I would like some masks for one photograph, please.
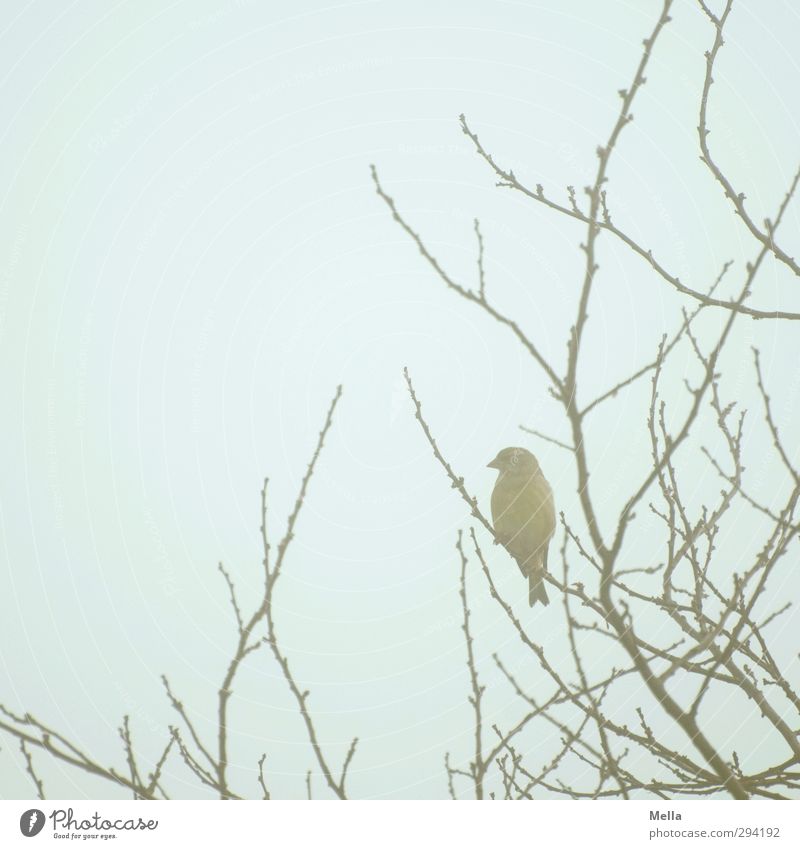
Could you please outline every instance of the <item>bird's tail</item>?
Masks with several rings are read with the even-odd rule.
[[[538,600],[545,606],[549,605],[549,600],[540,570],[528,574],[529,588],[529,604],[532,608]]]

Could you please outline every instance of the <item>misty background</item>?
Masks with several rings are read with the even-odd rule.
[[[486,511],[495,473],[484,466],[504,445],[522,445],[535,452],[554,490],[557,508],[578,519],[571,455],[519,430],[520,423],[565,440],[567,424],[540,371],[509,333],[443,287],[374,192],[368,165],[376,164],[385,189],[455,280],[477,288],[475,217],[481,220],[489,295],[561,370],[583,270],[585,228],[500,188],[457,124],[461,111],[499,164],[557,199],[593,180],[597,145],[605,142],[661,2],[360,2],[356,3],[78,2],[63,6],[9,1],[0,19],[0,217],[0,385],[4,423],[0,451],[0,702],[56,728],[103,763],[125,764],[117,728],[126,712],[143,761],[160,755],[175,717],[158,678],[165,672],[210,745],[215,741],[217,691],[235,646],[236,626],[217,562],[231,571],[246,612],[262,588],[258,489],[269,475],[271,541],[279,540],[336,385],[344,390],[275,595],[277,630],[334,763],[360,737],[348,784],[353,797],[440,798],[446,796],[444,753],[466,764],[473,738],[454,542],[470,518],[433,457],[413,415],[401,373],[407,365],[439,446]],[[615,220],[694,289],[707,290],[726,260],[750,261],[756,248],[698,158],[696,114],[712,27],[694,3],[677,2],[610,168],[609,198]],[[709,105],[710,144],[759,221],[774,213],[798,164],[796,8],[775,0],[733,7]],[[653,357],[661,334],[678,329],[682,300],[610,236],[602,235],[586,345],[595,355],[579,377],[586,402]],[[270,653],[249,655],[231,700],[231,784],[238,792],[257,794],[256,763],[262,751],[273,797],[304,797],[308,768],[318,795],[326,795],[296,707]],[[757,347],[787,444],[796,446],[800,390],[796,327],[739,319],[723,367],[728,397],[756,410],[743,446],[747,485],[766,500],[782,498],[788,484],[771,454],[754,387],[749,345]],[[649,461],[647,380],[593,416],[592,479],[601,523],[611,524]],[[488,689],[488,720],[508,728],[524,708],[490,661],[495,650],[535,694],[550,686],[490,598],[474,561],[469,575],[478,663]],[[557,658],[565,653],[562,606],[528,610],[526,584],[507,554],[483,541],[497,582],[530,629]],[[109,797],[116,789],[33,752],[52,798]],[[750,303],[761,308],[800,309],[797,282],[768,260]],[[33,795],[15,740],[0,738],[0,797]],[[755,552],[762,537],[745,511],[720,542],[722,552]],[[797,617],[792,612],[773,626],[776,654],[797,672]],[[164,781],[177,797],[207,794],[173,754]],[[798,569],[784,567],[769,586],[764,609],[798,595]],[[685,403],[681,379],[698,367],[688,347],[669,376],[676,418]],[[651,563],[664,558],[645,522],[632,540],[632,552]],[[728,738],[755,733],[721,705],[715,728]],[[721,481],[698,461],[695,499],[718,492]],[[787,251],[798,250],[798,201],[780,229]],[[526,738],[524,752],[541,761],[559,739]],[[709,341],[722,317],[709,312],[698,330]],[[739,275],[722,292],[738,292]]]

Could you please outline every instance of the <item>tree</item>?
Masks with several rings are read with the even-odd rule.
[[[551,597],[561,605],[564,651],[557,655],[545,646],[534,621],[523,620],[503,591],[485,555],[495,533],[460,471],[448,460],[407,369],[404,376],[420,429],[447,481],[467,507],[468,523],[457,535],[456,552],[474,746],[465,765],[457,755],[444,755],[449,795],[515,799],[551,795],[579,798],[729,795],[737,799],[791,797],[800,789],[800,707],[792,647],[776,628],[792,605],[771,606],[766,591],[790,569],[797,550],[800,471],[770,396],[758,349],[744,353],[735,330],[744,322],[782,323],[800,320],[800,314],[767,306],[757,284],[766,263],[774,263],[792,283],[800,270],[778,232],[800,179],[798,170],[773,216],[758,224],[742,192],[716,160],[709,142],[709,101],[733,0],[718,15],[698,0],[713,37],[699,100],[698,135],[700,158],[752,242],[753,254],[743,267],[727,261],[705,290],[692,288],[613,218],[608,172],[674,3],[665,0],[642,53],[608,138],[598,147],[595,177],[582,196],[570,185],[564,199],[519,179],[512,168],[498,162],[462,114],[460,128],[498,185],[583,230],[583,268],[563,365],[554,364],[527,330],[525,316],[505,314],[488,295],[483,228],[476,219],[477,289],[464,284],[446,270],[371,169],[376,192],[442,284],[509,332],[547,381],[569,434],[567,441],[528,427],[528,436],[559,446],[573,469],[578,508],[560,513],[559,550],[551,559]],[[335,798],[347,798],[347,776],[359,743],[354,737],[340,765],[335,767],[315,726],[308,692],[295,675],[280,640],[272,602],[342,389],[333,398],[274,556],[267,529],[267,481],[260,495],[264,590],[250,611],[242,606],[229,572],[220,564],[236,626],[234,650],[217,694],[217,740],[203,740],[187,708],[164,676],[163,685],[179,722],[165,731],[164,749],[149,769],[143,767],[127,715],[119,728],[126,768],[106,767],[36,717],[1,706],[0,728],[18,742],[39,798],[46,792],[33,760],[36,752],[128,789],[136,799],[170,798],[162,778],[166,760],[178,754],[197,781],[223,799],[243,798],[252,791],[269,800],[265,753],[256,755],[258,787],[233,789],[228,776],[229,707],[244,658],[268,647],[294,700],[316,764]],[[582,380],[586,365],[596,353],[587,340],[589,310],[601,281],[599,258],[608,239],[625,248],[657,282],[676,293],[676,306],[669,330],[653,342],[650,356],[608,387],[596,391]],[[520,701],[519,722],[502,729],[487,719],[486,690],[472,623],[474,592],[488,593],[497,611],[527,651],[531,665],[548,679],[548,693],[532,693],[528,681],[489,649],[496,670]],[[629,493],[604,497],[593,475],[596,461],[592,448],[605,439],[598,414],[634,390],[650,385],[636,423],[649,435],[650,456]],[[777,464],[786,484],[767,502],[748,484],[744,452],[760,449],[749,433],[760,425],[770,456],[757,453],[748,465]],[[724,380],[725,357],[752,357],[752,382],[760,408],[746,415],[737,402],[740,390]],[[559,744],[550,752],[531,754],[526,742],[555,727]],[[739,732],[733,742],[716,727],[720,710],[738,716]],[[730,530],[746,522],[754,551],[738,550]],[[694,484],[700,462],[718,483],[710,494]],[[472,565],[485,589],[468,588]],[[683,374],[687,355],[693,362],[691,374]]]
[[[708,108],[715,67],[733,0],[717,16],[700,0],[700,7],[714,30],[699,105],[698,134],[700,157],[753,240],[754,252],[727,300],[715,295],[734,265],[727,261],[706,292],[691,289],[612,219],[608,187],[609,166],[625,127],[633,120],[632,108],[662,30],[670,23],[671,1],[667,0],[644,46],[630,86],[620,91],[621,107],[607,140],[597,148],[597,169],[582,205],[572,185],[564,202],[519,180],[512,169],[498,163],[462,114],[461,128],[500,186],[584,226],[584,269],[562,369],[547,359],[520,317],[504,314],[487,297],[483,233],[476,219],[478,289],[470,288],[449,275],[385,190],[373,167],[374,186],[393,216],[446,287],[508,329],[547,378],[551,395],[560,403],[571,436],[569,445],[533,430],[530,434],[559,444],[572,455],[581,516],[562,515],[561,572],[549,577],[563,603],[572,670],[555,664],[497,589],[474,527],[469,529],[469,547],[460,534],[456,545],[462,565],[461,589],[475,725],[475,753],[467,769],[446,765],[452,794],[454,778],[468,778],[478,799],[484,796],[487,773],[498,770],[505,798],[529,798],[539,790],[574,798],[727,794],[737,798],[782,798],[799,788],[798,694],[783,663],[777,661],[767,627],[791,607],[764,611],[763,592],[781,564],[787,569],[800,526],[797,517],[800,477],[774,418],[757,348],[752,351],[754,375],[774,453],[788,477],[789,491],[779,504],[765,504],[748,493],[744,481],[745,414],[725,394],[721,370],[736,321],[797,321],[800,314],[750,305],[759,272],[770,258],[796,277],[800,269],[778,240],[777,232],[800,178],[797,171],[773,217],[756,224],[744,197],[716,161],[709,144]],[[654,344],[653,357],[594,397],[580,383],[582,365],[596,353],[587,346],[585,334],[591,298],[597,297],[600,236],[616,238],[666,284],[684,296],[674,330]],[[476,670],[465,581],[468,556],[477,559],[490,592],[551,683],[549,696],[535,698],[494,658],[528,710],[517,727],[486,744],[480,703],[484,692]],[[642,469],[638,485],[622,499],[610,533],[602,529],[589,447],[595,440],[593,413],[644,379],[651,382],[648,407],[641,413],[649,434],[652,463]],[[713,502],[693,506],[691,444],[697,446],[704,409],[716,429],[714,447],[698,446],[723,485]],[[422,431],[442,469],[488,538],[495,536],[475,497],[441,451],[407,371],[405,376]],[[733,507],[744,502],[762,543],[751,562],[734,568],[729,552],[719,551],[726,524],[739,521]],[[516,750],[513,738],[536,720],[558,727],[563,744],[550,761],[534,766]],[[697,363],[697,379],[685,382],[685,399],[661,386],[681,346],[689,346]],[[721,704],[745,717],[736,748],[716,741],[709,706]],[[648,520],[658,535],[663,560],[645,560],[628,544],[634,525]],[[700,315],[714,309],[722,316],[714,338],[704,345],[695,330]],[[636,683],[623,721],[603,706],[630,688],[631,677]],[[570,757],[586,766],[581,784],[564,781],[558,772]],[[766,735],[772,735],[783,754],[768,764],[756,766]],[[600,640],[610,643],[606,664],[588,663]],[[576,583],[571,568],[577,558],[592,580]]]

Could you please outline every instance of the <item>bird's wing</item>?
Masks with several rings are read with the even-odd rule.
[[[524,565],[533,560],[541,563],[550,539],[555,529],[555,513],[551,489],[542,475],[520,481],[510,477],[499,479],[492,494],[491,504],[494,527],[499,539],[518,562],[525,573]]]
[[[539,475],[537,479],[530,486],[536,491],[532,499],[538,506],[532,521],[535,526],[537,538],[545,549],[555,531],[556,522],[554,501],[551,488],[543,475]]]

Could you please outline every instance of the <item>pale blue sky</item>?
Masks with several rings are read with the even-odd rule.
[[[349,783],[354,796],[439,798],[445,794],[444,752],[465,763],[471,739],[453,543],[468,517],[424,443],[403,388],[402,367],[408,365],[442,448],[486,507],[494,475],[483,466],[505,444],[525,444],[537,453],[562,509],[578,524],[573,467],[564,451],[519,433],[521,422],[564,438],[565,422],[540,373],[506,332],[444,289],[373,193],[369,164],[454,277],[476,285],[473,217],[482,219],[490,294],[561,368],[583,263],[583,230],[499,188],[457,125],[462,111],[499,162],[558,197],[594,174],[596,145],[606,138],[660,2],[362,2],[356,3],[7,2],[0,17],[0,375],[4,412],[0,491],[0,702],[36,713],[106,762],[122,761],[115,727],[127,711],[147,756],[157,754],[172,716],[158,680],[166,672],[211,739],[219,684],[234,642],[234,625],[216,563],[224,560],[246,599],[260,591],[259,486],[271,476],[271,533],[280,534],[336,384],[345,392],[301,520],[279,596],[279,626],[296,673],[310,689],[321,734],[333,753],[362,738]],[[697,157],[696,112],[711,27],[694,3],[681,0],[662,38],[610,171],[614,217],[695,288],[707,288],[726,259],[750,260],[754,249]],[[735,7],[717,71],[710,112],[713,148],[748,198],[757,221],[773,213],[798,163],[796,12],[788,2]],[[586,399],[652,356],[659,336],[679,323],[680,300],[617,243],[603,237],[587,341],[595,353],[582,374]],[[256,793],[254,763],[265,750],[274,794],[301,797],[312,756],[284,683],[266,654],[252,657],[234,695],[233,779],[240,792]],[[601,523],[611,523],[648,455],[645,384],[599,414],[589,439]],[[490,653],[498,650],[536,693],[546,685],[485,591],[472,564],[478,650],[495,720],[508,726],[523,709],[492,669]],[[740,321],[735,350],[758,344],[787,438],[799,444],[796,329]],[[565,651],[559,605],[529,613],[519,576],[503,551],[489,551],[500,584],[540,626],[545,647],[558,658]],[[768,498],[788,484],[767,455],[768,442],[754,414],[747,461],[753,489]],[[765,268],[752,301],[765,308],[800,309],[798,285],[772,264]],[[52,797],[109,795],[106,785],[38,758]],[[13,741],[2,740],[0,797],[30,795]],[[730,399],[752,404],[752,362],[737,355],[724,361]],[[733,552],[754,550],[762,537],[745,519],[719,542]],[[797,617],[775,628],[778,650],[796,656]],[[165,782],[179,795],[198,795],[176,759]],[[659,559],[645,522],[630,541],[636,556]],[[698,463],[697,502],[720,489],[718,480]],[[796,569],[774,580],[774,599],[798,594]],[[799,250],[797,201],[783,228],[788,249]],[[526,742],[535,762],[555,737]],[[680,410],[680,369],[668,379]],[[758,733],[732,724],[726,737]],[[719,728],[739,720],[721,710]]]

